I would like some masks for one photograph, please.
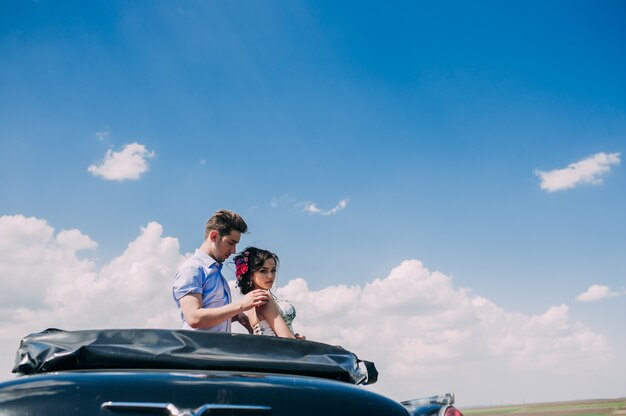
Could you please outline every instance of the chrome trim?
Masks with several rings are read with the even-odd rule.
[[[181,411],[171,403],[140,402],[115,402],[109,401],[101,404],[101,409],[113,411],[126,411],[130,410],[135,411],[153,412],[173,416],[178,416],[182,415]]]
[[[433,404],[436,404],[444,406],[450,405],[455,403],[455,398],[454,393],[446,393],[442,394],[419,399],[407,400],[400,403],[406,407],[416,407]]]
[[[233,413],[242,414],[271,414],[272,408],[267,406],[245,405],[210,404],[207,404],[200,407],[193,412],[193,416],[201,416],[207,414],[217,414],[224,413],[229,414]]]
[[[109,401],[101,404],[101,409],[113,411],[139,411],[153,413],[163,414],[171,416],[201,416],[209,414],[271,414],[272,408],[267,406],[245,405],[217,404],[206,404],[194,410],[181,410],[171,403],[141,402],[115,402]]]

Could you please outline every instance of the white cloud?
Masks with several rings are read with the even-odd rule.
[[[348,203],[349,199],[343,199],[345,200],[340,200],[336,206],[330,210],[327,211],[322,213],[322,215],[333,215],[342,210],[346,208]]]
[[[608,286],[600,285],[591,285],[587,290],[576,297],[576,301],[587,302],[591,302],[622,295],[623,293],[612,291]]]
[[[305,202],[307,203],[302,203],[303,209],[304,211],[309,213],[312,214],[319,214],[323,211],[322,210],[318,208],[316,204],[311,202]]]
[[[601,152],[580,161],[570,164],[566,168],[549,171],[535,171],[536,175],[540,177],[541,181],[540,185],[541,189],[551,192],[568,189],[585,183],[596,185],[603,183],[603,175],[607,174],[610,170],[612,165],[619,165],[620,161],[620,153],[608,153]]]
[[[149,223],[129,245],[123,253],[101,268],[97,268],[93,259],[79,257],[79,251],[96,249],[97,243],[77,230],[55,231],[45,220],[18,216],[0,216],[0,285],[0,356],[5,357],[0,366],[2,373],[8,374],[20,338],[29,333],[38,332],[49,327],[65,329],[153,327],[179,328],[180,324],[176,308],[171,296],[171,287],[177,266],[183,260],[177,239],[163,236],[162,226],[154,222]]]
[[[52,227],[42,220],[17,215],[0,217],[0,277],[3,289],[0,293],[0,308],[14,308],[18,306],[38,306],[43,302],[47,292],[47,284],[63,278],[67,275],[80,276],[87,274],[93,267],[93,261],[78,258],[77,252],[86,249],[94,249],[97,245],[89,237],[84,235],[77,230],[62,231],[55,235]]]
[[[96,132],[96,138],[100,141],[108,141],[108,140],[110,137],[110,132],[107,130],[102,130],[104,131],[100,131]]]
[[[314,215],[331,216],[336,214],[347,207],[349,200],[349,198],[344,199],[339,201],[336,206],[331,209],[326,210],[319,208],[315,202],[307,201],[309,202],[301,202],[295,203],[294,199],[285,194],[281,196],[274,196],[270,202],[270,206],[273,208],[277,208],[281,205],[286,204],[294,205],[295,207],[300,208],[305,212]]]
[[[147,159],[155,157],[155,153],[147,150],[143,144],[136,143],[132,143],[124,146],[122,150],[118,152],[114,152],[109,149],[106,154],[103,162],[99,165],[92,164],[88,168],[88,172],[107,180],[116,180],[118,181],[139,179],[142,174],[148,171],[149,167]]]
[[[306,202],[297,204],[297,206],[302,206],[304,211],[310,214],[315,214],[319,215],[328,216],[334,215],[347,207],[350,198],[345,198],[347,199],[340,200],[337,205],[333,208],[329,210],[324,210],[319,208],[316,203],[312,202]]]
[[[283,195],[278,197],[276,196],[272,197],[272,200],[270,201],[270,205],[272,208],[276,208],[280,205],[284,203],[289,201],[289,197],[287,195]]]

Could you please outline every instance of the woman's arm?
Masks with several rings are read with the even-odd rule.
[[[295,339],[295,337],[285,322],[275,301],[271,296],[267,303],[257,308],[262,315],[269,324],[278,337],[288,338]]]

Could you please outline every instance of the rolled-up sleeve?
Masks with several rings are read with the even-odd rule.
[[[177,303],[184,296],[188,294],[202,294],[203,280],[203,276],[204,272],[201,266],[197,266],[193,267],[183,267],[177,271],[173,287],[173,296]]]

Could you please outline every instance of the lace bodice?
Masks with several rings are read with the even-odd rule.
[[[283,318],[283,319],[292,333],[293,333],[292,323],[296,316],[296,311],[292,304],[286,300],[276,300],[276,303]],[[277,336],[273,330],[267,321],[268,320],[262,320],[253,326],[253,330],[255,335]]]
[[[277,305],[285,322],[289,328],[293,333],[292,323],[296,316],[296,311],[293,305],[289,301],[285,300],[276,300]]]
[[[254,325],[253,330],[254,335],[277,336],[266,319],[258,322]]]

